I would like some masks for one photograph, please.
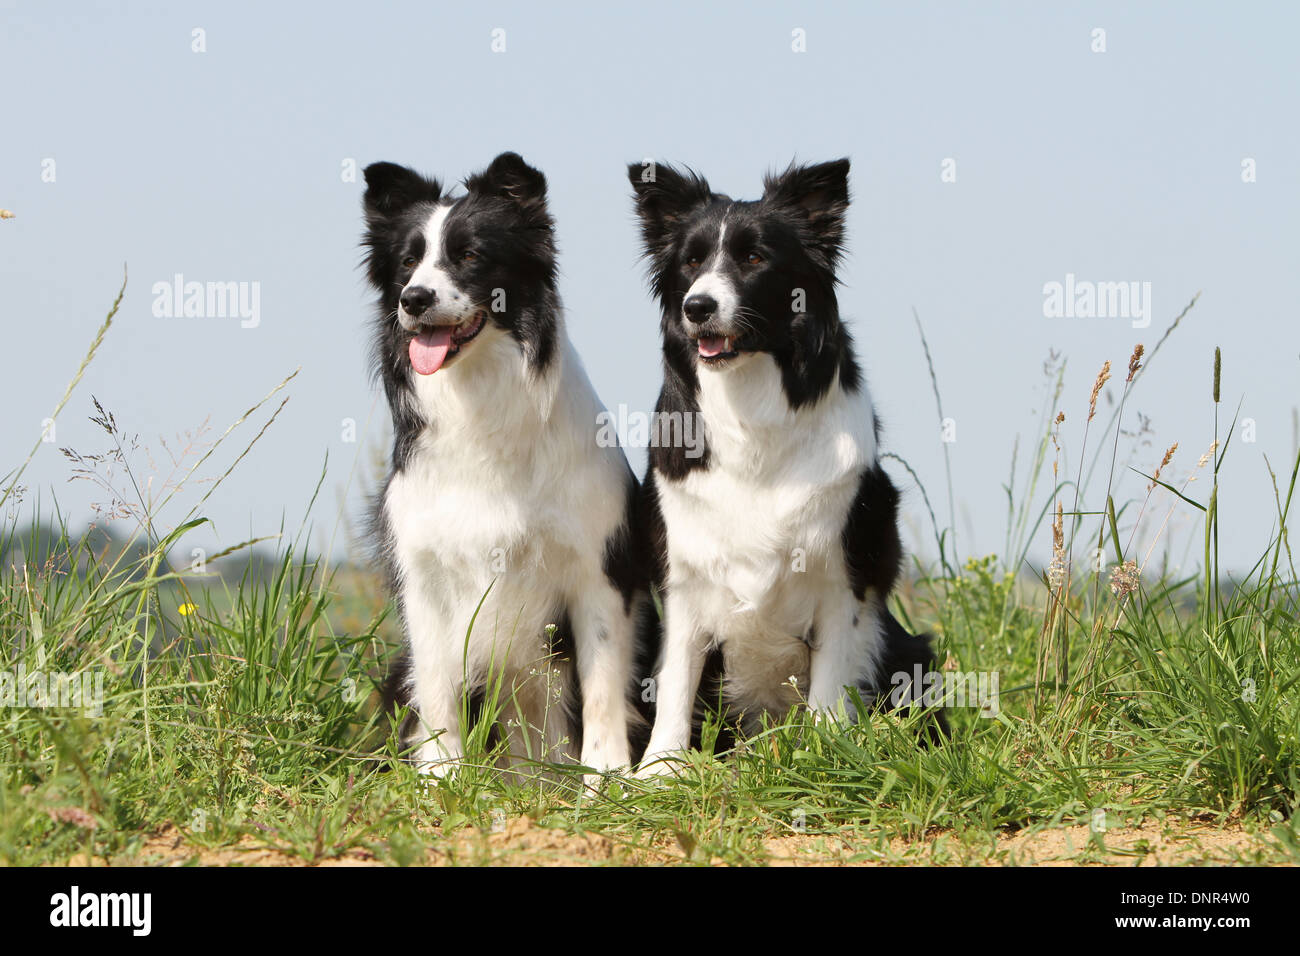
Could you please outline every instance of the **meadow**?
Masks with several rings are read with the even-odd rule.
[[[469,736],[470,758],[453,777],[429,782],[401,760],[392,718],[380,708],[378,690],[401,639],[381,583],[360,558],[334,564],[308,550],[312,516],[190,566],[187,538],[205,523],[204,504],[274,423],[291,380],[282,381],[226,430],[171,449],[170,472],[151,484],[137,472],[138,428],[77,391],[79,371],[52,417],[88,410],[104,435],[101,449],[68,450],[68,469],[103,488],[99,535],[34,524],[39,498],[23,487],[23,462],[0,485],[0,675],[0,691],[29,696],[0,703],[0,864],[480,864],[1066,863],[1124,865],[1299,862],[1300,588],[1287,531],[1300,456],[1274,474],[1276,526],[1221,529],[1216,505],[1222,461],[1233,452],[1234,417],[1219,395],[1219,355],[1187,375],[1189,400],[1204,401],[1206,432],[1154,450],[1121,430],[1126,404],[1195,299],[1154,344],[1101,371],[1090,395],[1062,395],[1062,361],[1049,366],[1040,390],[1040,427],[1011,462],[1002,553],[958,556],[949,475],[947,497],[923,488],[937,560],[910,563],[892,607],[909,629],[931,632],[953,688],[996,674],[997,699],[947,707],[953,736],[940,747],[917,747],[918,718],[862,711],[853,725],[815,722],[798,710],[724,754],[690,753],[672,775],[648,782],[613,776],[585,788],[580,767],[539,768],[536,780],[498,774],[485,726]],[[1172,515],[1191,516],[1202,546],[1183,572],[1157,558]],[[1220,570],[1217,542],[1227,532],[1259,541],[1254,568]],[[17,675],[63,674],[82,697],[61,707],[54,682],[32,694]],[[1142,474],[1146,494],[1116,502],[1111,489],[1125,468]],[[239,451],[226,471],[210,472],[217,448]],[[111,327],[116,303],[86,356],[83,372]],[[912,468],[897,457],[886,464],[901,485]],[[179,506],[185,518],[161,526],[156,515]],[[1050,547],[1051,561],[1036,566],[1030,552]],[[1098,408],[1107,388],[1119,401]]]

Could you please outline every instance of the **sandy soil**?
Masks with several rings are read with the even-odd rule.
[[[1221,827],[1169,820],[1149,820],[1136,827],[1113,828],[1094,841],[1087,827],[1081,826],[999,833],[995,838],[963,838],[950,832],[936,832],[920,840],[892,839],[862,843],[860,833],[781,836],[763,841],[769,866],[870,865],[1013,865],[1054,866],[1083,865],[1227,865],[1252,862],[1270,846],[1265,838],[1233,826]],[[523,816],[508,821],[495,833],[465,827],[445,837],[432,830],[424,862],[430,865],[662,865],[685,861],[685,850],[671,836],[650,846],[630,846],[604,835],[571,833],[539,825]],[[150,836],[136,854],[107,861],[109,865],[180,865],[309,866],[302,857],[270,846],[250,835],[234,845],[215,849],[195,845],[183,831],[171,828]],[[371,851],[357,848],[315,864],[322,866],[383,866]],[[76,866],[88,863],[84,856],[68,861]]]

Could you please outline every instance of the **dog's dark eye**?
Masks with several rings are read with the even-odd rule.
[[[476,260],[478,257],[477,253],[471,250],[465,250],[460,257],[462,261],[468,262]]]
[[[754,265],[761,264],[764,260],[762,256],[757,252],[751,251],[746,258],[747,264]]]
[[[697,256],[691,256],[687,258],[686,263],[687,268],[694,270],[699,268],[703,261]]]
[[[402,261],[402,266],[405,268],[412,268],[416,265],[418,260],[415,256],[406,256]]]

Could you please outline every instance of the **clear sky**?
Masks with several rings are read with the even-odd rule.
[[[356,521],[373,446],[384,441],[386,409],[367,379],[367,328],[372,302],[359,267],[361,181],[345,172],[378,160],[398,161],[455,182],[505,149],[517,150],[549,176],[569,330],[606,405],[649,410],[660,384],[657,317],[645,290],[624,164],[647,157],[692,165],[720,192],[754,198],[765,169],[849,155],[853,195],[842,297],[885,428],[884,447],[911,462],[939,511],[947,512],[941,433],[912,308],[925,324],[947,416],[962,556],[1003,549],[1008,471],[1018,434],[1022,475],[1045,389],[1044,363],[1053,349],[1067,361],[1062,463],[1074,474],[1091,383],[1105,358],[1114,363],[1113,397],[1137,341],[1149,348],[1197,290],[1203,294],[1129,399],[1123,427],[1150,426],[1132,461],[1149,472],[1172,441],[1181,445],[1169,473],[1181,482],[1212,439],[1212,349],[1223,347],[1223,428],[1239,403],[1254,435],[1237,434],[1220,477],[1225,564],[1250,565],[1266,543],[1274,514],[1264,456],[1289,475],[1300,395],[1300,332],[1295,285],[1300,197],[1300,6],[1294,4],[558,3],[0,4],[0,206],[16,215],[0,223],[0,308],[4,315],[0,473],[21,462],[76,368],[128,266],[131,279],[115,328],[23,482],[81,526],[104,495],[71,475],[56,445],[97,452],[105,439],[87,420],[93,394],[166,465],[160,442],[210,419],[214,436],[296,367],[285,411],[203,509],[217,524],[195,540],[229,544],[299,522],[329,453],[329,474],[313,515],[316,547],[341,549],[340,514]],[[1131,281],[1150,290],[1150,328],[1135,329],[1130,318],[1047,317],[1044,285]],[[159,316],[153,288],[179,274],[189,281],[257,284],[257,325],[232,317]],[[888,466],[905,492],[909,547],[932,541],[920,493],[897,462]],[[203,471],[220,475],[266,416],[238,431]],[[1117,500],[1141,495],[1144,480],[1121,472]],[[1187,541],[1191,510],[1170,526]]]

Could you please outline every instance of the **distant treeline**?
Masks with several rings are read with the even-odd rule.
[[[111,522],[91,526],[78,536],[46,523],[38,522],[0,537],[0,566],[48,569],[55,573],[85,573],[87,562],[116,567],[133,579],[144,574],[152,548],[142,535],[132,536],[125,528]],[[205,572],[233,584],[247,577],[266,579],[272,576],[279,562],[274,553],[254,547],[229,554],[207,564]],[[171,555],[171,571],[184,572],[192,564],[188,552]]]

